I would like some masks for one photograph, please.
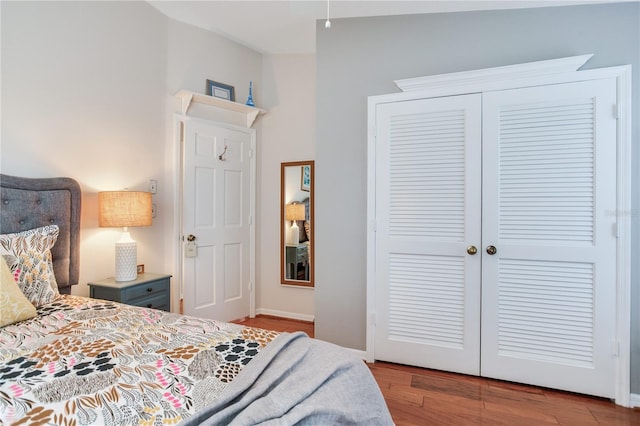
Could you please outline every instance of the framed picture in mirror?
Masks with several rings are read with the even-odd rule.
[[[301,166],[301,190],[304,191],[308,192],[310,191],[311,183],[311,165],[305,165]]]

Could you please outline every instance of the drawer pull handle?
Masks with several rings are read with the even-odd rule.
[[[152,304],[147,304],[147,308],[152,308]]]
[[[152,292],[153,290],[153,288],[147,288],[147,292]]]

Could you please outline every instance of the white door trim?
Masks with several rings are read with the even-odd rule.
[[[174,235],[176,247],[175,251],[176,255],[174,267],[176,272],[176,286],[179,290],[177,304],[174,302],[174,312],[183,296],[184,286],[182,262],[184,245],[182,239],[183,219],[182,215],[183,207],[182,191],[183,177],[183,133],[181,124],[189,121],[205,123],[244,133],[250,136],[250,147],[251,151],[250,160],[250,204],[249,208],[250,240],[249,252],[250,260],[250,276],[249,313],[250,317],[255,317],[256,308],[255,304],[256,268],[255,264],[256,238],[256,135],[255,129],[178,114],[174,114],[174,165],[176,172],[174,178]]]
[[[535,68],[535,62],[517,67],[521,77],[506,79],[501,75],[502,80],[488,81],[486,77],[486,69],[466,72],[464,81],[444,88],[433,88],[393,94],[368,97],[368,118],[367,217],[367,302],[366,360],[374,361],[374,343],[376,315],[375,274],[376,219],[375,214],[375,165],[376,125],[375,111],[378,104],[424,98],[524,87],[606,78],[617,78],[618,105],[616,113],[618,117],[617,164],[617,208],[615,214],[618,220],[617,261],[617,288],[616,337],[618,352],[616,363],[616,404],[627,407],[630,405],[630,330],[631,242],[631,65],[581,71],[568,72],[538,77],[527,76],[526,69],[527,65]]]
[[[617,268],[618,279],[617,284],[617,338],[619,349],[616,371],[616,395],[615,400],[617,404],[627,407],[631,405],[630,386],[631,354],[631,344],[630,340],[631,332],[631,271],[631,190],[631,130],[632,126],[631,105],[631,65],[617,68],[617,92],[618,102],[617,113],[618,117],[617,128],[618,132],[617,157],[618,170],[617,177],[617,217],[618,221]]]
[[[483,84],[482,91],[490,90],[495,84],[504,85],[506,80],[519,80],[532,77],[538,78],[558,74],[576,71],[592,58],[594,54],[588,54],[577,56],[490,68],[480,70],[466,71],[398,80],[394,82],[403,92],[449,88],[459,88],[469,84],[477,91],[479,84]]]
[[[183,160],[182,156],[183,136],[183,130],[182,123],[185,116],[174,114],[173,121],[173,137],[172,141],[173,157],[173,192],[174,196],[173,205],[173,215],[174,219],[172,237],[172,245],[174,249],[174,267],[175,275],[173,278],[174,286],[178,291],[172,291],[172,311],[175,312],[183,313],[182,305],[183,295],[183,270],[182,266],[183,246],[181,242],[182,228],[182,211],[183,206],[181,190],[182,186],[182,166]]]

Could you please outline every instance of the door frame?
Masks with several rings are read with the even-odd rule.
[[[611,350],[616,357],[615,400],[616,404],[627,407],[631,404],[630,381],[631,346],[630,341],[631,321],[630,317],[631,299],[631,135],[632,130],[631,103],[631,65],[578,71],[593,55],[581,56],[440,75],[423,77],[395,82],[404,92],[385,95],[372,96],[368,98],[367,220],[367,241],[366,245],[367,271],[366,294],[367,323],[365,357],[368,362],[375,361],[376,289],[376,266],[375,262],[376,234],[375,200],[376,190],[375,150],[376,146],[376,106],[380,104],[426,98],[466,94],[607,78],[616,78],[618,106],[612,113],[617,115],[617,212],[617,237],[616,328],[615,347]]]
[[[184,122],[199,122],[244,133],[250,135],[250,201],[248,222],[250,227],[249,233],[250,237],[249,248],[250,265],[249,284],[249,317],[255,317],[256,311],[255,301],[256,287],[256,179],[256,133],[255,129],[230,124],[181,114],[174,114],[173,125],[174,135],[173,139],[174,175],[173,189],[174,197],[174,230],[175,254],[174,265],[176,286],[179,290],[177,301],[173,300],[173,311],[179,305],[179,313],[183,315],[184,277],[183,262],[184,252],[183,229],[183,206],[184,201],[182,196],[184,151]]]

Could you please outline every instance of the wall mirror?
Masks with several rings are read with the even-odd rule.
[[[314,229],[313,225],[314,207],[314,161],[300,161],[281,163],[281,219],[280,223],[281,231],[281,284],[314,287]]]

